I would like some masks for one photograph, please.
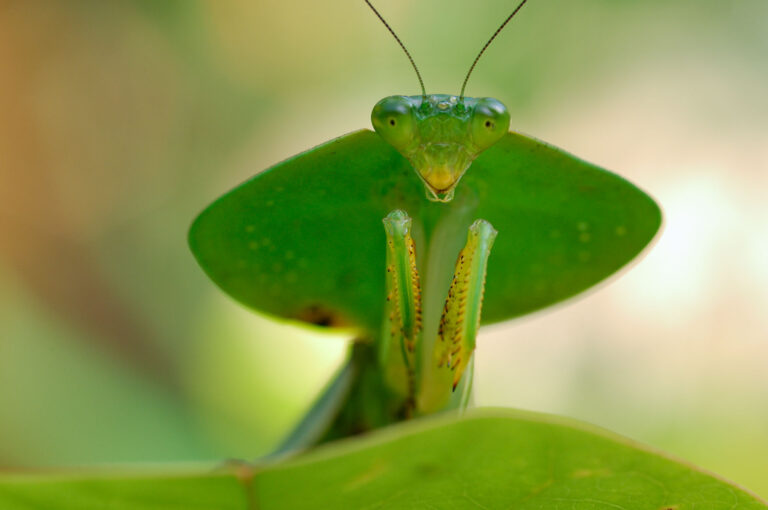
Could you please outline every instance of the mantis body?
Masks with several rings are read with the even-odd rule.
[[[387,301],[384,329],[380,339],[379,360],[389,386],[405,400],[406,414],[435,412],[445,406],[471,361],[477,330],[479,326],[488,257],[497,232],[488,221],[479,219],[470,226],[465,246],[458,255],[453,276],[431,352],[424,352],[423,343],[421,289],[416,260],[415,245],[411,235],[412,220],[403,210],[395,210],[383,219],[387,238]],[[424,184],[428,200],[450,202],[460,178],[480,152],[491,146],[508,131],[510,114],[499,101],[489,98],[460,100],[454,95],[394,96],[383,99],[373,108],[372,121],[377,133],[409,160]]]
[[[644,248],[660,226],[660,211],[651,198],[621,178],[537,140],[508,131],[510,120],[506,107],[496,99],[463,97],[473,63],[459,95],[426,94],[420,75],[421,96],[390,96],[376,103],[370,119],[377,133],[360,129],[277,164],[222,196],[197,216],[189,235],[190,246],[202,268],[225,292],[251,308],[276,317],[330,327],[347,327],[356,334],[349,358],[281,448],[283,452],[366,431],[415,416],[464,407],[470,394],[476,333],[481,322],[492,323],[522,315],[573,296],[615,272]],[[474,62],[522,5],[523,1],[488,41]]]
[[[431,413],[446,407],[471,362],[480,321],[488,258],[497,232],[487,220],[477,219],[469,228],[466,243],[458,256],[437,332],[437,339],[423,346],[421,289],[411,228],[412,221],[403,210],[394,210],[383,219],[387,238],[387,302],[384,327],[379,343],[379,362],[388,387],[403,399],[406,415]],[[461,178],[479,154],[495,144],[509,131],[510,117],[506,107],[494,98],[464,98],[464,88],[475,65],[489,44],[526,2],[521,2],[484,46],[470,68],[459,96],[426,93],[419,71],[406,48],[376,9],[366,0],[368,5],[390,31],[411,61],[422,88],[422,96],[390,96],[379,101],[373,109],[371,118],[375,131],[410,162],[425,187],[427,198],[435,202],[451,202]],[[457,404],[461,409],[466,405],[471,379]]]

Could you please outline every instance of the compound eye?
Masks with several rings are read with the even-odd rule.
[[[397,149],[401,150],[408,146],[413,140],[414,128],[414,120],[411,102],[404,96],[390,96],[380,101],[374,106],[371,117],[372,123],[376,132]]]
[[[509,114],[505,106],[500,102],[492,98],[480,98],[476,104],[473,111],[471,124],[473,141],[481,149],[485,149],[495,144],[508,131],[510,120]]]

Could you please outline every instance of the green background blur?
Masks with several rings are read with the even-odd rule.
[[[209,202],[259,170],[321,142],[368,125],[371,106],[384,95],[418,93],[417,82],[402,52],[361,0],[333,1],[0,1],[0,467],[166,462],[255,457],[268,451],[303,410],[344,356],[345,339],[274,323],[248,312],[220,293],[195,264],[184,239],[191,220]],[[481,405],[504,405],[575,416],[669,451],[768,496],[768,18],[767,0],[532,0],[479,63],[466,94],[497,97],[510,107],[513,129],[536,136],[622,174],[655,196],[666,210],[665,231],[640,264],[586,296],[530,318],[483,330],[478,341],[475,401]],[[412,51],[430,92],[455,93],[477,51],[516,2],[496,0],[378,0],[377,5]]]

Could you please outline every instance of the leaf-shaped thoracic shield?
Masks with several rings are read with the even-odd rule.
[[[390,210],[403,209],[414,219],[413,233],[424,280],[426,312],[445,297],[455,258],[466,237],[466,229],[477,217],[487,220],[499,231],[489,263],[482,321],[487,324],[515,317],[566,299],[605,279],[635,257],[655,235],[661,223],[661,211],[650,197],[624,179],[541,142],[513,132],[478,157],[460,183],[452,203],[428,202],[422,184],[406,160],[372,131],[360,130],[329,142],[273,166],[218,199],[200,214],[190,230],[189,241],[198,262],[218,286],[243,304],[270,315],[328,326],[351,326],[366,334],[381,328],[385,297],[385,236],[381,221]]]

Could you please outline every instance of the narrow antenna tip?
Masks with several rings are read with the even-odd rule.
[[[380,13],[373,7],[369,0],[364,0],[365,2],[385,26],[392,35],[403,50],[411,63],[416,73],[421,89],[423,98],[426,98],[426,93],[424,84],[420,73],[410,53],[397,35]]]
[[[476,65],[481,57],[489,46],[509,22],[520,10],[527,1],[528,0],[522,0],[522,1],[499,27],[485,44],[476,57],[471,66],[466,76],[462,85],[459,99],[461,102],[464,98],[465,89],[469,78]]]

